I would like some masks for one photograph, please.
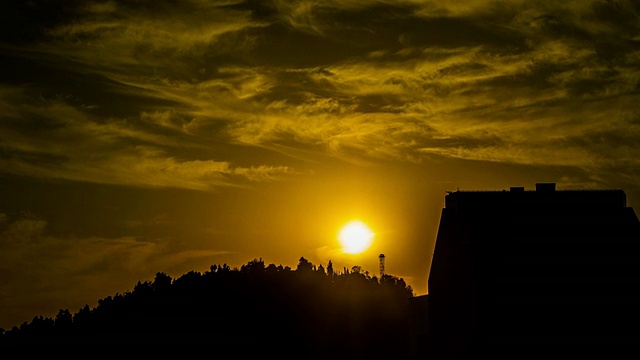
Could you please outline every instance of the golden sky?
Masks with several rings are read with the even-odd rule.
[[[7,329],[37,315],[54,316],[61,307],[73,312],[104,297],[132,289],[138,280],[152,280],[157,271],[177,277],[190,270],[205,271],[213,264],[240,266],[254,258],[294,268],[301,256],[324,266],[331,259],[337,269],[359,265],[377,275],[379,253],[386,254],[386,272],[404,278],[418,295],[426,293],[430,258],[446,190],[496,190],[520,185],[532,190],[537,182],[556,182],[558,189],[624,189],[630,206],[640,207],[640,18],[638,2],[619,0],[572,1],[308,0],[185,0],[53,1],[0,1],[0,327]],[[355,218],[365,222],[375,234],[371,248],[359,255],[341,253],[337,235],[342,225]]]

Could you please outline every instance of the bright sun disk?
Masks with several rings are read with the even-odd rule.
[[[341,229],[338,235],[338,239],[342,247],[342,251],[351,254],[357,254],[362,252],[369,248],[373,241],[374,234],[367,225],[360,221],[354,220],[344,225]]]

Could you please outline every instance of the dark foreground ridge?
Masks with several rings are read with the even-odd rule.
[[[587,359],[639,358],[640,330],[640,223],[633,209],[626,206],[626,194],[621,190],[587,191],[557,191],[554,183],[538,183],[535,191],[525,191],[523,187],[513,187],[506,191],[458,191],[447,194],[442,212],[429,279],[429,335],[422,352],[436,359],[469,359],[484,358]]]
[[[402,279],[391,275],[371,276],[355,266],[350,270],[334,271],[330,261],[326,269],[301,258],[296,269],[271,264],[266,267],[262,260],[255,259],[238,269],[215,265],[206,273],[189,272],[174,280],[164,273],[157,273],[154,281],[138,282],[132,291],[99,300],[98,305],[91,310],[87,305],[74,314],[62,309],[54,319],[37,316],[30,322],[5,332],[0,337],[0,354],[31,358],[37,356],[82,359],[112,358],[177,359],[202,358],[227,359],[270,358],[302,358],[311,359],[344,358],[360,359],[371,358],[407,358],[413,349],[411,342],[409,304],[414,292]]]

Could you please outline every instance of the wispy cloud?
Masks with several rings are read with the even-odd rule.
[[[97,299],[120,292],[131,290],[137,280],[152,279],[157,271],[167,271],[184,264],[192,264],[195,259],[205,259],[209,261],[220,255],[229,253],[225,250],[197,249],[180,249],[163,239],[144,239],[131,236],[112,238],[91,237],[85,238],[73,237],[65,238],[48,234],[47,221],[28,214],[10,216],[0,212],[0,273],[4,281],[0,285],[0,298],[4,305],[0,313],[4,326],[18,325],[23,321],[30,321],[21,317],[24,312],[36,315],[54,316],[60,307],[68,307],[72,312],[87,304],[94,307]],[[21,294],[38,294],[25,302]],[[68,303],[70,294],[74,303]]]
[[[178,158],[174,155],[182,147],[203,147],[198,139],[189,142],[189,127],[174,123],[170,114],[143,114],[137,119],[100,119],[83,110],[57,99],[51,100],[41,99],[35,104],[12,100],[10,95],[0,106],[5,112],[5,120],[2,125],[4,141],[0,161],[5,171],[16,174],[95,182],[147,186],[173,187],[205,190],[218,186],[240,186],[243,179],[253,181],[270,180],[293,173],[293,169],[285,166],[264,165],[260,164],[248,167],[236,166],[227,161]],[[11,94],[6,88],[4,93]]]
[[[54,76],[12,80],[2,91],[10,96],[3,103],[3,166],[13,173],[152,186],[179,186],[196,189],[241,183],[241,179],[271,179],[294,172],[295,163],[284,164],[266,152],[261,163],[234,165],[240,161],[222,147],[238,144],[299,155],[299,149],[362,163],[393,159],[415,162],[429,161],[431,154],[448,157],[525,164],[576,166],[597,172],[611,166],[637,170],[638,96],[640,49],[637,4],[627,1],[590,1],[580,2],[476,1],[450,2],[409,0],[405,1],[294,1],[160,2],[137,4],[115,1],[58,8],[51,22],[39,22],[37,35],[15,22],[13,32],[24,35],[21,40],[7,35],[3,52],[9,59],[26,59],[41,74],[59,74]],[[45,5],[38,2],[36,8],[19,10],[37,19]],[[193,148],[204,149],[205,156],[194,156]]]

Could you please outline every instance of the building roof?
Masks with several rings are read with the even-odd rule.
[[[512,187],[508,190],[496,191],[450,191],[445,197],[445,208],[450,209],[462,209],[508,207],[537,209],[541,210],[555,208],[588,208],[592,210],[606,210],[626,207],[626,195],[624,191],[619,189],[595,190],[556,190],[556,183],[536,183],[536,190],[526,190],[522,187]]]

